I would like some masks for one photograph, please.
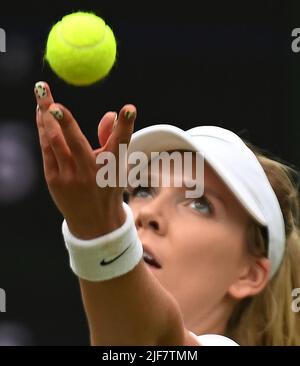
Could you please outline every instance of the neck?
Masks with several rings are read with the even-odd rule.
[[[224,335],[225,333],[228,322],[234,308],[234,304],[230,301],[223,301],[225,302],[215,304],[214,308],[207,309],[206,311],[200,312],[194,318],[187,321],[185,323],[186,328],[190,330],[197,335],[206,334],[215,334]]]

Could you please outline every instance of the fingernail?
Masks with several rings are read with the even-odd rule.
[[[63,118],[63,112],[61,110],[57,109],[54,109],[49,111],[56,120],[61,121]]]
[[[37,105],[36,110],[38,113],[40,110],[40,109],[39,105]]]
[[[46,97],[47,95],[47,91],[45,85],[45,83],[43,82],[37,82],[35,85],[34,91],[35,91],[36,96],[40,99],[42,99]]]
[[[128,120],[130,120],[134,118],[136,113],[133,111],[126,111],[125,114],[125,118]]]

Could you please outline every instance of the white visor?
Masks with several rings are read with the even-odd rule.
[[[179,150],[198,151],[227,186],[250,215],[259,223],[267,228],[268,236],[268,257],[271,262],[270,278],[276,273],[283,257],[285,245],[285,229],[283,217],[278,200],[261,165],[255,155],[237,135],[230,131],[216,126],[198,126],[185,131],[172,125],[164,124],[158,124],[141,129],[133,134],[128,149],[128,154],[139,151],[145,153],[150,160],[151,152],[159,152],[173,150]]]

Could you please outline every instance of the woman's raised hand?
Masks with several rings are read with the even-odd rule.
[[[100,121],[98,127],[98,136],[101,147],[93,150],[70,111],[62,105],[54,102],[49,86],[44,82],[37,82],[34,89],[37,101],[36,119],[43,159],[45,177],[51,195],[56,205],[66,220],[72,234],[81,239],[90,239],[104,234],[120,227],[125,220],[125,214],[122,206],[123,194],[123,187],[108,187],[100,188],[96,182],[96,176],[100,166],[96,164],[96,156],[104,152],[110,152],[114,154],[117,164],[115,168],[119,169],[118,163],[119,159],[119,144],[129,144],[133,132],[136,115],[136,107],[129,104],[124,106],[120,111],[117,120],[115,112],[107,112]]]

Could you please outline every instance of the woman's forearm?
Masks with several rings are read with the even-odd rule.
[[[133,270],[122,276],[109,280],[101,282],[89,282],[80,278],[80,284],[83,301],[89,325],[91,340],[92,345],[183,345],[184,339],[184,329],[180,311],[175,301],[171,296],[161,285],[142,260]]]
[[[158,345],[163,343],[172,344],[182,344],[181,335],[183,329],[179,310],[171,297],[161,285],[143,260],[138,260],[133,270],[128,270],[126,274],[105,280],[91,281],[80,279],[80,283],[83,301],[88,320],[91,336],[91,343],[97,345]],[[82,239],[91,239],[97,236],[104,235],[129,223],[134,226],[129,213],[126,214],[121,204],[113,205],[111,203],[106,206],[106,215],[94,225],[89,224],[85,226],[75,224],[71,229],[75,232],[76,236]],[[110,246],[114,247],[115,243],[111,241]]]

